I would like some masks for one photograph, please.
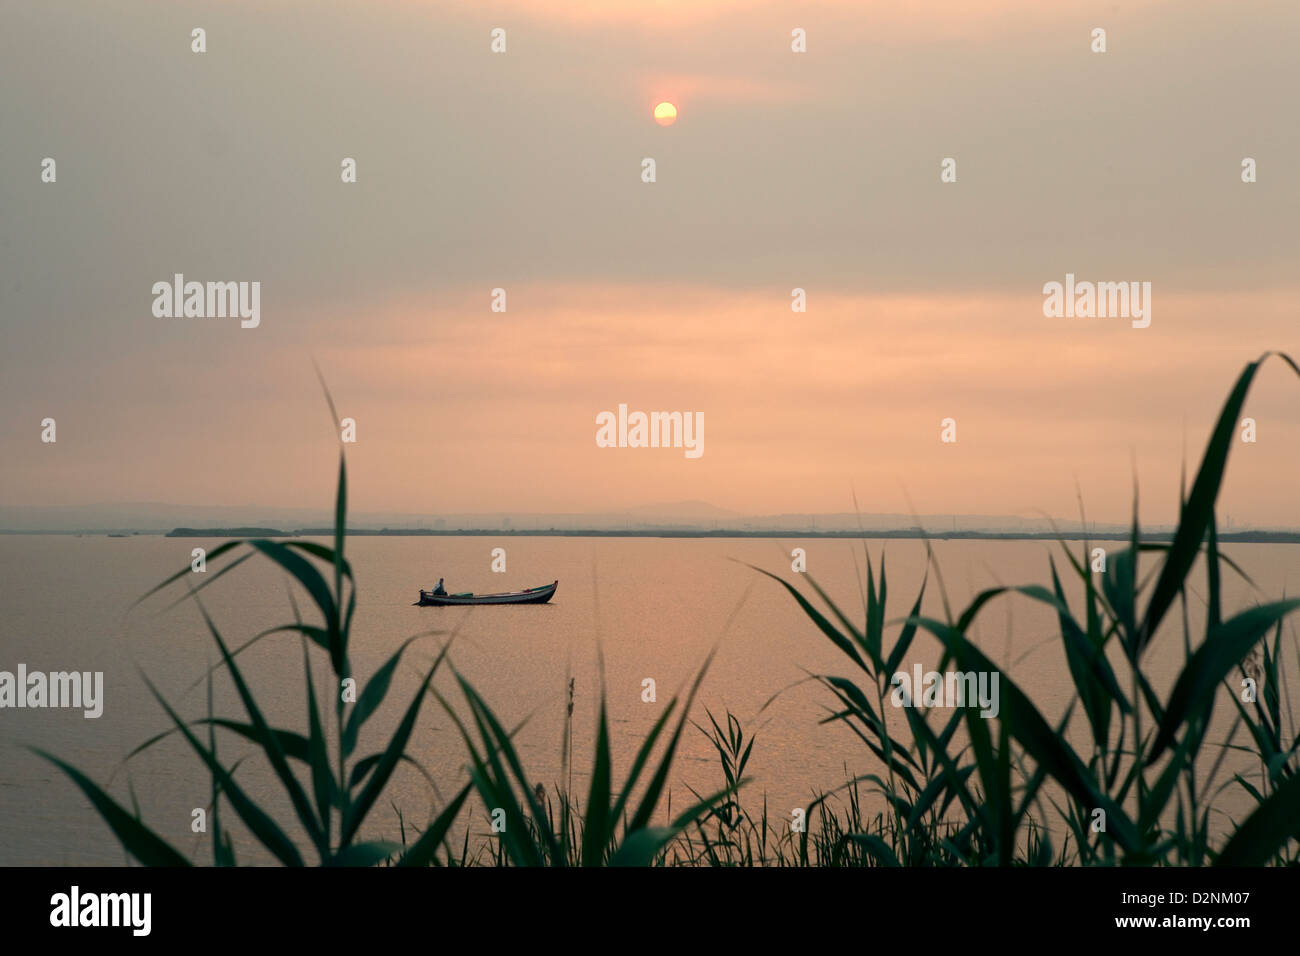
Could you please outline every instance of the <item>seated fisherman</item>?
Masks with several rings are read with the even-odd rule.
[[[443,583],[443,578],[440,578],[435,588],[432,592],[432,594],[440,596],[445,595],[446,593]]]

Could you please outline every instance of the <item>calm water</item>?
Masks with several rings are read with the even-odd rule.
[[[756,736],[746,801],[757,807],[765,793],[772,813],[783,816],[854,774],[878,770],[875,760],[843,727],[817,727],[832,700],[805,677],[812,671],[852,676],[851,665],[818,633],[779,586],[739,562],[749,562],[789,576],[791,547],[806,548],[809,571],[846,610],[862,607],[854,563],[862,564],[861,543],[841,541],[525,538],[368,538],[347,543],[360,587],[351,656],[362,683],[408,635],[434,628],[456,633],[450,657],[509,725],[529,719],[517,742],[534,782],[558,783],[568,675],[576,678],[574,789],[585,791],[599,686],[598,649],[603,653],[617,780],[623,777],[640,742],[670,698],[718,648],[692,716],[700,722],[731,709]],[[104,716],[92,721],[71,710],[0,710],[0,864],[118,864],[124,852],[69,779],[22,747],[35,744],[71,761],[129,806],[128,775],[146,821],[184,852],[209,860],[207,837],[190,833],[191,809],[208,804],[209,777],[185,742],[170,738],[122,766],[128,751],[170,724],[138,676],[142,670],[185,717],[206,714],[206,690],[198,681],[217,653],[192,604],[163,613],[167,600],[127,613],[132,601],[189,561],[190,549],[219,542],[151,537],[0,536],[0,669],[104,671]],[[1072,691],[1052,613],[1019,597],[995,602],[983,612],[976,635],[984,651],[1010,672],[1050,720],[1062,714]],[[1060,547],[1043,542],[960,542],[934,544],[954,613],[985,586],[1048,582],[1047,555]],[[252,561],[205,591],[210,611],[231,644],[292,619],[283,574]],[[302,653],[294,638],[276,635],[241,656],[245,674],[272,724],[305,730]],[[464,749],[446,714],[428,703],[409,748],[448,795],[463,782]],[[536,607],[422,608],[411,606],[417,590],[444,575],[450,590],[496,591],[561,581],[553,603]],[[1227,550],[1269,597],[1295,592],[1300,579],[1300,545],[1234,545]],[[381,747],[445,636],[414,643],[390,695],[357,749],[361,756]],[[890,619],[908,612],[924,573],[924,545],[913,541],[872,542],[872,558],[887,548]],[[722,781],[709,742],[690,728],[674,770],[674,806]],[[433,800],[428,784],[414,770],[401,770],[386,795],[409,818],[423,826]],[[268,769],[249,759],[236,777],[256,799],[269,799],[284,827],[307,846]],[[1181,634],[1164,631],[1147,658],[1153,685],[1165,695],[1182,661]],[[397,838],[397,815],[385,799],[372,813],[369,836]],[[216,713],[245,719],[229,680],[218,677]],[[1249,586],[1234,578],[1225,582],[1225,604],[1236,610],[1256,600]],[[241,862],[267,862],[229,811]],[[935,642],[920,637],[904,664],[932,666],[939,659]],[[238,738],[220,741],[225,763],[256,749]],[[1250,806],[1230,790],[1216,805],[1239,818]],[[508,551],[508,573],[490,573],[490,551],[499,545]],[[939,616],[943,607],[933,576],[924,611]],[[641,702],[644,678],[657,681],[658,703]],[[329,672],[321,653],[314,669],[319,694]],[[487,831],[485,811],[475,806],[472,832]],[[1203,617],[1198,601],[1188,608],[1195,635]],[[445,674],[437,686],[460,702]]]

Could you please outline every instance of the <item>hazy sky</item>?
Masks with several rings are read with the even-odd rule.
[[[9,0],[0,8],[0,500],[13,506],[133,501],[281,506],[328,505],[337,450],[311,364],[315,357],[359,440],[348,448],[354,507],[369,511],[586,511],[692,499],[744,512],[850,511],[852,487],[864,512],[1077,514],[1076,481],[1092,519],[1125,520],[1136,468],[1147,521],[1172,519],[1183,458],[1192,464],[1240,367],[1269,347],[1300,353],[1300,129],[1295,121],[1300,7],[1293,3],[1065,3],[417,2],[174,2],[102,4]],[[1248,404],[1259,441],[1235,446],[1222,508],[1241,524],[1300,525],[1300,382],[1279,364],[1267,367]],[[155,318],[151,286],[180,272],[188,279],[261,282],[261,327],[241,330],[237,319]],[[1135,330],[1125,318],[1044,318],[1042,286],[1070,272],[1082,280],[1152,282],[1152,326]],[[618,407],[703,412],[706,452],[596,447],[595,415]],[[661,129],[650,116],[660,99],[678,105],[678,123]],[[942,418],[957,420],[957,444],[939,442]],[[1242,157],[1258,160],[1258,183],[1241,182]],[[942,158],[957,159],[957,183],[940,183]],[[491,28],[507,30],[507,53],[490,52]],[[807,289],[808,312],[791,312],[791,288]],[[1092,28],[1107,29],[1107,53],[1090,52]],[[341,183],[342,158],[357,159],[358,182]],[[807,54],[790,52],[793,28],[807,30]],[[495,287],[507,289],[508,312],[488,310]],[[57,419],[57,443],[40,442],[44,417]],[[207,53],[191,53],[192,28],[206,29]],[[656,159],[657,182],[641,182],[642,158]],[[57,160],[57,182],[41,182],[43,158]]]

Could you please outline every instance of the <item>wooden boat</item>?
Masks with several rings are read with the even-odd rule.
[[[491,594],[455,593],[437,594],[421,588],[417,605],[424,606],[480,605],[495,604],[538,604],[547,603],[555,593],[558,584],[558,580],[550,584],[520,591]]]

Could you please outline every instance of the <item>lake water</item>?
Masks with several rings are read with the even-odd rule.
[[[603,652],[616,781],[625,775],[636,749],[670,697],[687,684],[713,648],[718,649],[691,715],[702,724],[731,710],[756,737],[744,801],[783,817],[853,775],[880,769],[866,748],[841,726],[817,726],[834,701],[806,677],[810,672],[854,676],[853,667],[814,627],[780,586],[745,565],[750,563],[790,577],[790,549],[805,548],[810,574],[858,620],[863,542],[829,540],[482,537],[359,537],[347,543],[360,588],[350,657],[362,685],[407,636],[432,628],[456,633],[449,657],[509,726],[527,719],[517,744],[533,780],[550,786],[559,781],[568,676],[576,678],[574,789],[585,795],[599,691],[598,649]],[[189,561],[192,547],[215,548],[217,541],[186,539],[0,535],[0,670],[104,671],[103,717],[88,720],[74,710],[0,710],[0,864],[120,864],[124,851],[69,779],[23,746],[36,745],[68,760],[129,806],[128,775],[145,821],[186,854],[210,861],[207,837],[190,832],[191,810],[209,802],[209,775],[185,743],[174,736],[122,765],[132,748],[171,725],[139,677],[143,671],[184,717],[206,716],[206,689],[199,680],[218,654],[192,603],[161,613],[170,601],[156,599],[128,613],[131,602]],[[1054,617],[1048,608],[1018,596],[994,601],[980,616],[975,639],[1054,720],[1073,695]],[[1049,583],[1048,558],[1060,545],[1034,541],[941,541],[933,544],[955,615],[977,591],[995,584]],[[205,590],[207,607],[231,645],[292,619],[284,574],[257,558]],[[272,635],[240,657],[244,672],[272,724],[306,730],[302,651],[295,637]],[[1300,580],[1300,545],[1234,544],[1225,549],[1258,584],[1259,593],[1234,576],[1224,582],[1227,610],[1295,591]],[[409,747],[447,796],[464,782],[465,749],[448,716],[429,699]],[[497,591],[561,582],[553,602],[545,606],[441,608],[412,607],[417,590],[441,576],[450,590]],[[384,707],[361,737],[359,756],[381,748],[445,637],[425,637],[411,646]],[[890,620],[908,613],[926,568],[922,541],[867,541],[873,560],[886,549]],[[402,767],[371,816],[368,836],[397,838],[397,808],[422,827],[435,798],[420,774]],[[672,778],[673,806],[680,808],[694,790],[718,789],[722,780],[711,745],[699,731],[688,727]],[[307,842],[264,761],[249,759],[236,777],[255,799],[266,800],[306,854]],[[1164,697],[1183,661],[1181,633],[1165,628],[1147,653],[1148,675]],[[216,714],[246,719],[227,677],[217,676]],[[269,862],[227,809],[240,862]],[[903,664],[932,667],[939,658],[936,642],[922,635]],[[1198,570],[1188,611],[1194,636],[1203,624],[1204,573]],[[1216,801],[1224,820],[1245,815],[1251,804],[1232,788]],[[218,741],[226,764],[258,748],[229,734]],[[923,610],[942,616],[941,594],[932,574]],[[330,688],[324,654],[315,653],[318,694]],[[489,831],[485,809],[476,804],[469,825],[475,835]],[[506,548],[508,573],[491,573],[491,549]],[[448,673],[435,684],[464,709]],[[641,701],[645,678],[657,682],[658,702]],[[1215,728],[1222,734],[1232,705],[1224,699]],[[1081,717],[1072,736],[1079,747],[1087,736]]]

